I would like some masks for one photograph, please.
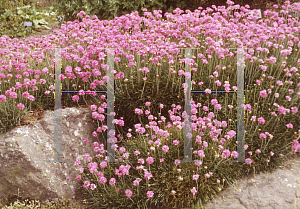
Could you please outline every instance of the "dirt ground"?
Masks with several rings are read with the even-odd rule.
[[[51,34],[54,34],[53,30],[58,30],[60,29],[59,24],[59,22],[57,21],[49,21],[48,27],[52,28],[50,29],[41,29],[35,33],[29,34],[28,36],[24,37],[20,37],[17,39],[24,41],[25,39],[29,39],[33,37],[36,38],[41,38],[43,35],[48,36]]]

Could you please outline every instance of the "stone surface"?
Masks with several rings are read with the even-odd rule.
[[[300,209],[300,155],[299,152],[283,164],[282,168],[277,169],[271,173],[262,173],[254,176],[253,174],[238,180],[233,186],[229,187],[217,194],[217,197],[206,204],[204,208],[207,209],[254,209]]]
[[[53,159],[54,141],[54,111],[45,110],[41,119],[32,124],[17,127],[6,133],[0,135],[0,206],[5,203],[5,198],[9,195],[17,195],[19,190],[19,195],[23,198],[29,198],[44,201],[48,200],[51,201],[55,198],[69,198],[71,199],[78,198],[78,182],[76,177],[80,174],[73,163],[78,159],[83,159],[83,154],[88,153],[94,156],[93,142],[96,138],[92,136],[92,123],[91,110],[86,108],[66,108],[62,110],[62,150],[63,156],[62,160],[70,160],[70,162],[45,162]],[[83,142],[84,138],[88,138],[90,143]],[[99,135],[100,144],[105,142]],[[66,179],[70,176],[70,180]]]

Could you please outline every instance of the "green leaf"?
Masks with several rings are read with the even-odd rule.
[[[35,20],[31,21],[33,22],[35,28],[36,27],[38,26],[38,20],[33,19]]]
[[[6,11],[3,15],[3,16],[5,19],[11,14],[11,10],[6,10]]]
[[[42,27],[48,29],[48,30],[51,29],[51,28],[45,25],[42,25]]]
[[[42,19],[38,21],[39,24],[48,25],[48,23],[49,22],[45,21],[45,19]]]
[[[37,14],[36,10],[34,9],[31,11],[34,16],[38,15]]]

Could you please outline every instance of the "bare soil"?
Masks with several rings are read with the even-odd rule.
[[[49,36],[51,34],[56,34],[52,31],[56,30],[60,30],[59,22],[55,20],[54,20],[47,22],[50,24],[46,25],[52,29],[48,29],[42,28],[44,29],[39,29],[36,33],[32,33],[27,36],[23,37],[19,37],[18,39],[22,41],[26,40],[24,39],[29,39],[33,37],[34,38],[41,38],[43,36]]]

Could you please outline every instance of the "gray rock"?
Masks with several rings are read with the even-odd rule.
[[[229,187],[218,193],[216,198],[210,201],[205,205],[205,209],[270,209],[300,209],[300,156],[297,152],[294,157],[285,162],[283,166],[270,173],[261,173],[254,176],[253,174],[238,180],[236,182],[233,186]]]
[[[5,199],[10,195],[15,195],[19,194],[22,198],[29,198],[39,200],[43,202],[47,200],[51,201],[55,198],[63,198],[78,199],[78,180],[76,179],[79,174],[78,169],[73,163],[78,159],[83,159],[84,153],[89,153],[94,156],[94,150],[93,143],[97,139],[91,135],[94,127],[92,123],[91,110],[83,108],[67,108],[62,110],[62,130],[63,134],[62,143],[62,160],[68,160],[71,162],[45,162],[53,159],[54,137],[54,111],[46,110],[42,119],[33,124],[17,127],[6,133],[0,135],[0,206],[5,204]],[[99,133],[99,144],[104,143],[105,140],[101,139]],[[85,138],[89,138],[89,143],[82,142]],[[70,180],[66,179],[70,176]]]

